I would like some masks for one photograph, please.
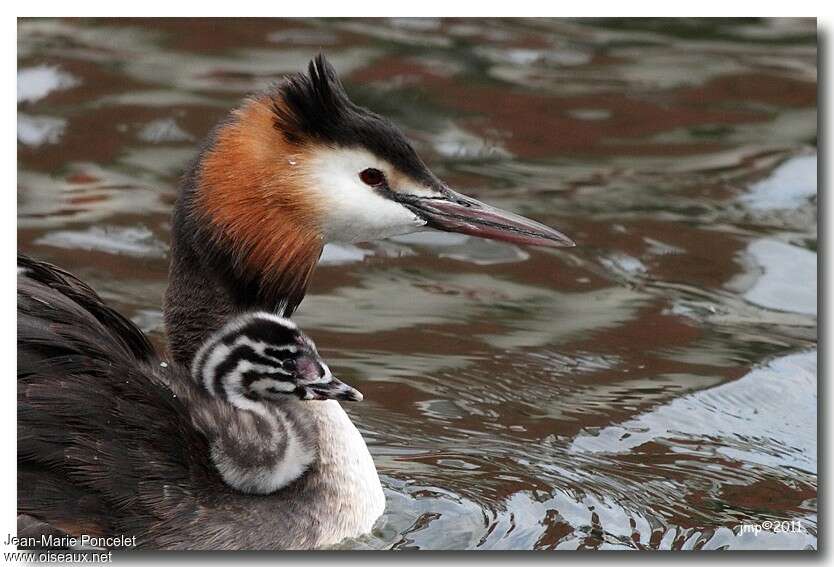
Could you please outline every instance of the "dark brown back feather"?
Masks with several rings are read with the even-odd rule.
[[[44,326],[49,323],[54,332],[65,335],[75,346],[83,349],[86,345],[106,339],[103,347],[117,349],[120,355],[126,355],[141,361],[149,360],[156,356],[155,350],[143,333],[129,320],[105,304],[92,289],[73,275],[54,265],[35,260],[18,252],[18,270],[24,270],[18,280],[18,313],[24,315],[24,326],[32,324],[33,340],[52,338],[45,328],[39,334],[35,328]],[[49,346],[38,343],[42,347]]]
[[[152,527],[166,520],[173,506],[186,518],[201,499],[195,491],[222,484],[210,462],[207,438],[191,423],[187,394],[200,395],[187,387],[187,377],[175,375],[182,369],[161,367],[151,344],[131,322],[107,306],[89,287],[59,268],[19,255],[18,296],[18,513],[31,519],[20,526],[26,530],[60,530],[74,535],[123,533],[143,538]]]

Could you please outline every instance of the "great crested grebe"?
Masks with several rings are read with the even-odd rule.
[[[368,448],[337,400],[361,400],[361,393],[334,378],[311,342],[287,319],[301,301],[325,242],[362,242],[434,228],[522,244],[572,247],[573,242],[558,231],[452,191],[428,170],[401,131],[386,119],[351,103],[330,64],[319,54],[306,73],[290,76],[268,91],[249,98],[217,126],[184,176],[174,214],[170,276],[164,309],[171,364],[166,364],[135,325],[107,306],[87,285],[57,267],[18,255],[18,535],[135,536],[140,547],[163,549],[308,549],[367,533],[384,509],[384,495]]]

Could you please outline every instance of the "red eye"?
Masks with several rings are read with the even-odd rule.
[[[383,172],[374,168],[369,168],[360,172],[359,175],[360,179],[367,185],[374,187],[380,186],[385,183],[385,176]]]

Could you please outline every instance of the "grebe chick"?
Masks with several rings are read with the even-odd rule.
[[[214,400],[225,402],[201,405],[201,401],[191,400],[192,408],[199,416],[194,424],[206,434],[211,446],[211,459],[226,483],[232,487],[247,493],[268,494],[284,487],[304,473],[317,457],[317,439],[304,414],[298,407],[297,401],[328,400],[362,401],[361,392],[335,378],[317,352],[314,344],[290,320],[263,312],[255,312],[237,317],[212,336],[198,352],[192,365],[192,374]]]

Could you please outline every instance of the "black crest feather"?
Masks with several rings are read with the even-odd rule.
[[[276,98],[273,108],[276,126],[290,143],[303,143],[306,139],[337,146],[352,147],[363,147],[396,167],[416,180],[432,187],[443,186],[425,165],[400,129],[386,118],[353,103],[349,98],[335,70],[322,53],[309,62],[308,73],[300,73],[289,76],[277,88]]]

